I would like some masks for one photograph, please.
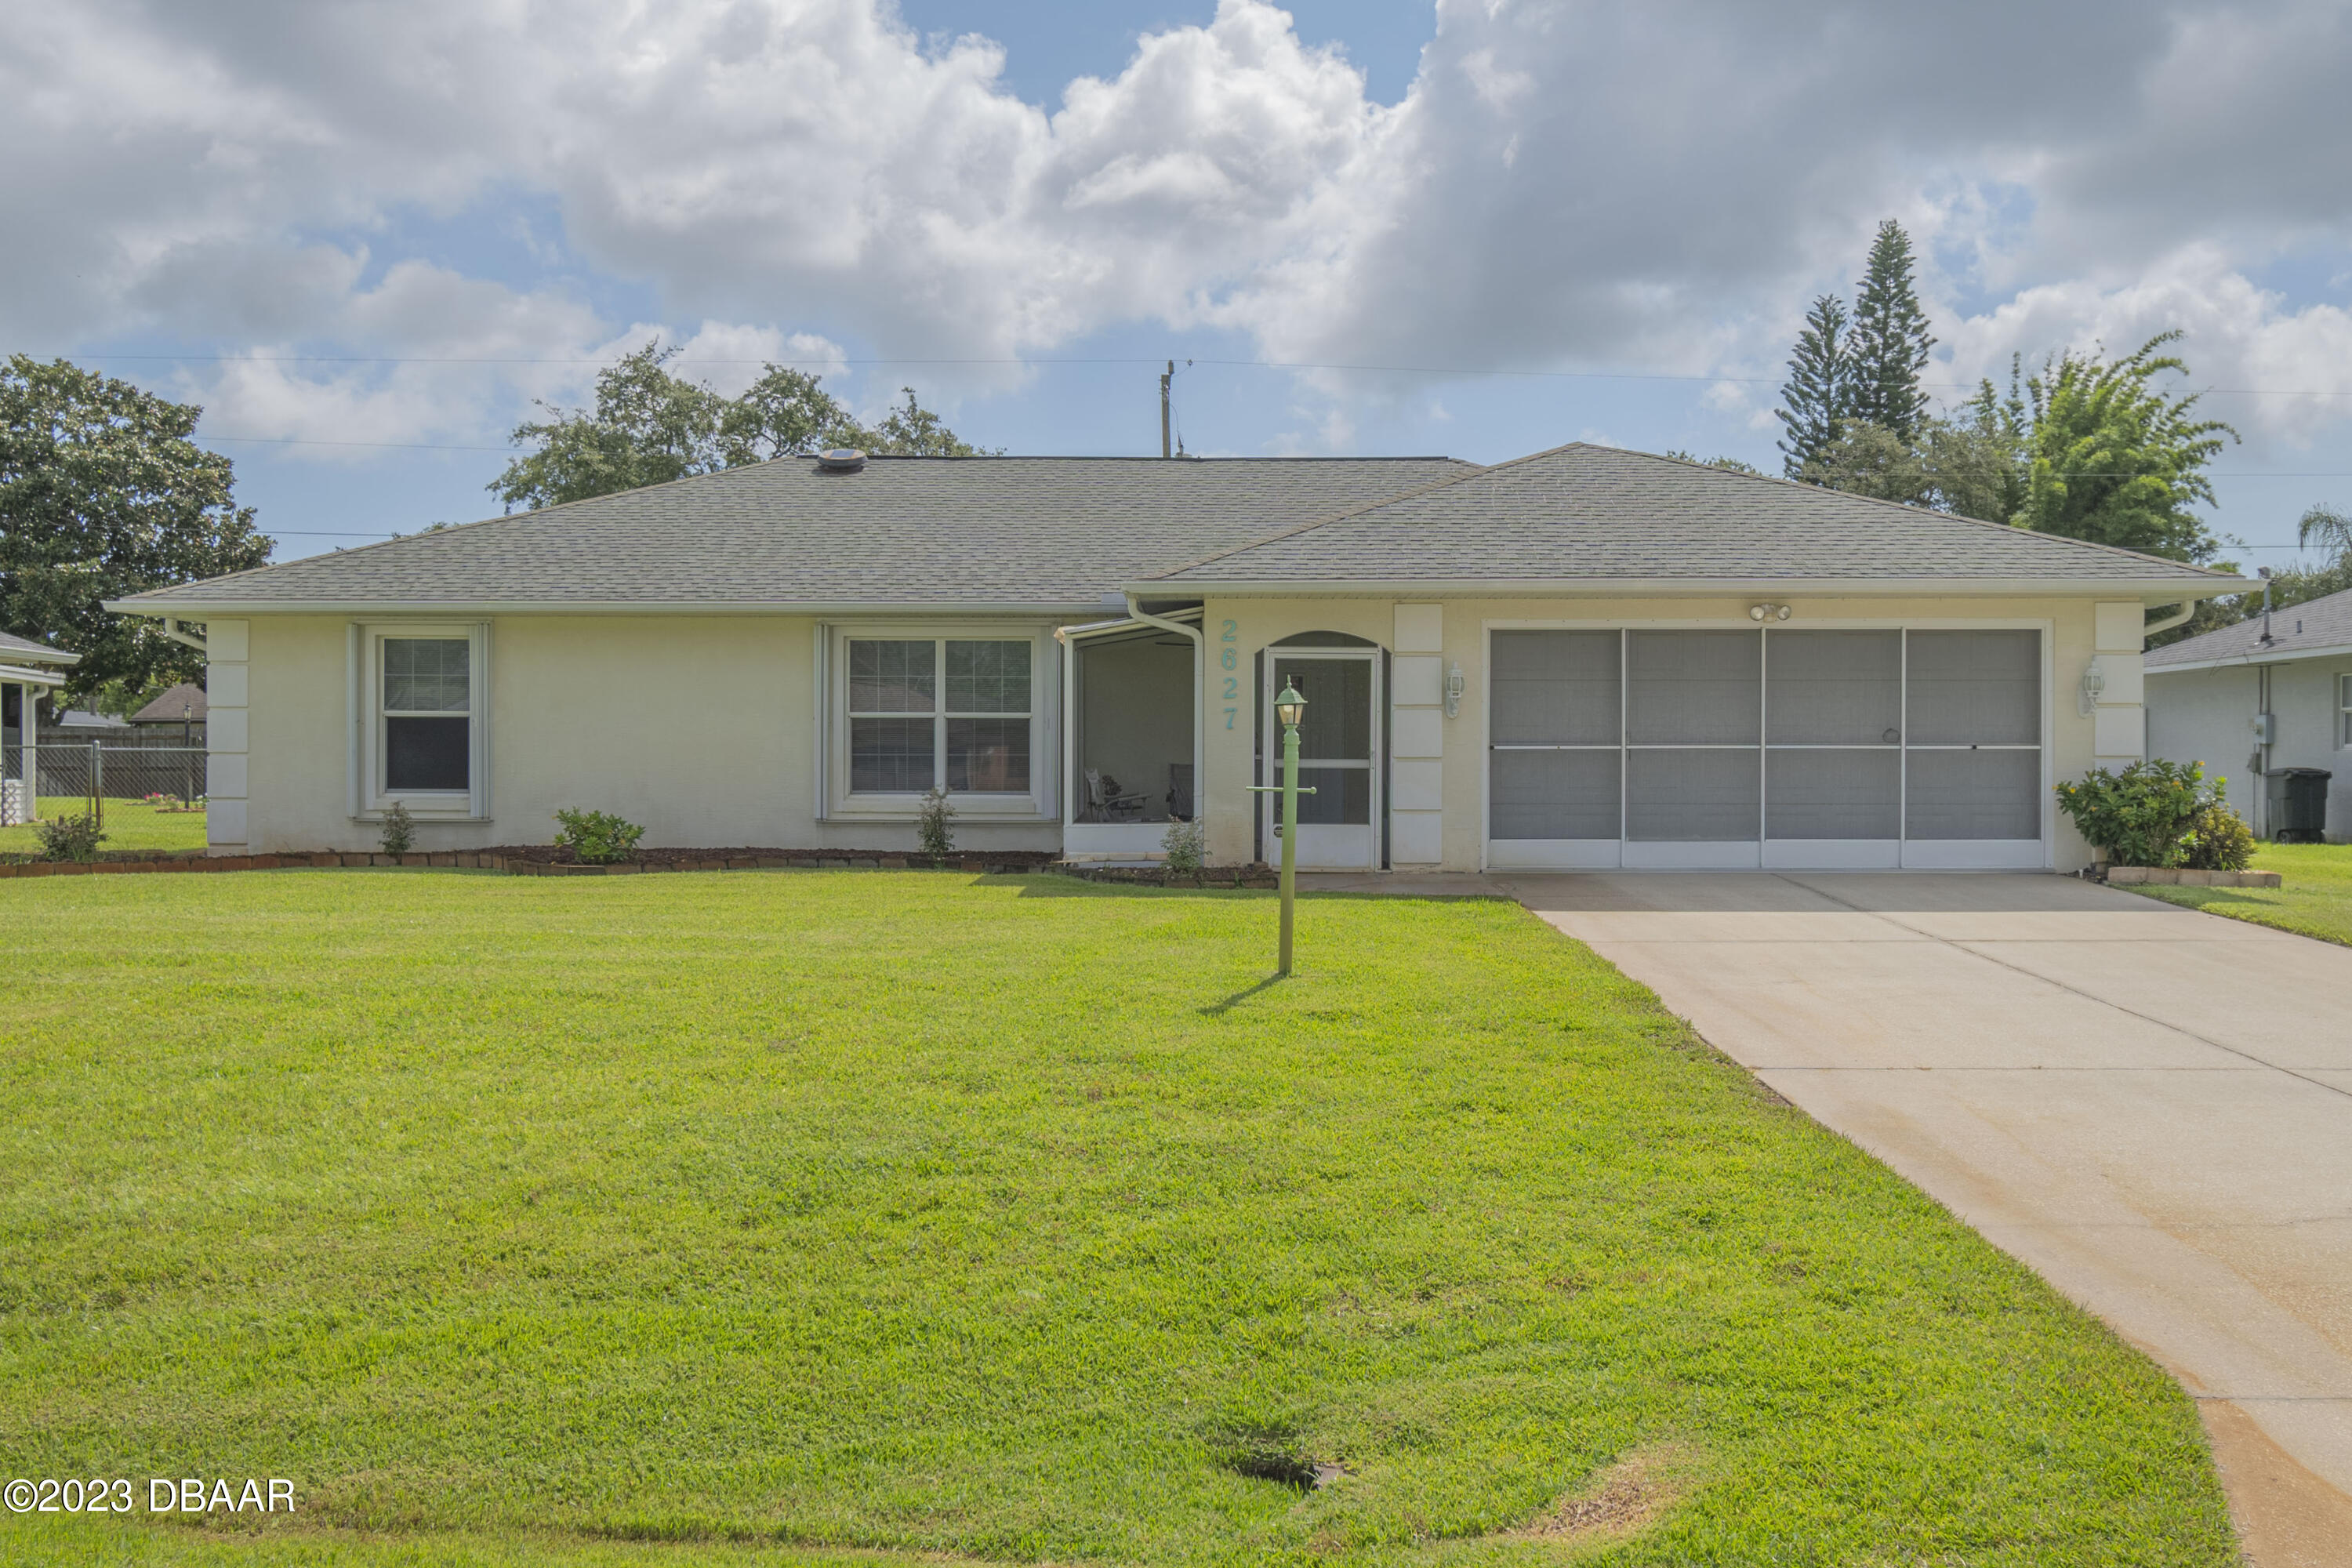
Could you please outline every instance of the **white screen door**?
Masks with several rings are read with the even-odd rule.
[[[1283,736],[1274,713],[1274,700],[1286,683],[1295,685],[1307,703],[1301,732],[1300,784],[1317,791],[1299,799],[1297,863],[1303,869],[1370,870],[1380,867],[1380,673],[1376,649],[1276,649],[1269,651],[1264,704],[1266,726],[1267,784],[1280,784]],[[1279,861],[1279,795],[1262,795],[1269,857]]]

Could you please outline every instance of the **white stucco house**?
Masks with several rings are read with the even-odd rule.
[[[2272,769],[2313,768],[2329,771],[2325,835],[2333,843],[2352,837],[2352,590],[2287,607],[2154,650],[2146,656],[2151,754],[2169,761],[2203,763],[2208,774],[2225,777],[2230,803],[2261,835],[2273,832],[2262,780]]]
[[[404,803],[427,850],[547,841],[557,807],[618,811],[661,846],[911,848],[919,792],[948,787],[965,847],[1121,856],[1156,851],[1171,816],[1199,817],[1217,864],[1269,858],[1271,694],[1294,680],[1308,697],[1304,865],[1403,872],[1492,868],[2073,868],[2089,858],[2053,813],[2053,783],[2142,752],[2144,628],[2243,581],[2168,560],[1582,443],[1486,468],[1449,459],[790,458],[143,594],[110,605],[203,644],[209,661],[210,830],[218,853],[373,847],[383,811]]]

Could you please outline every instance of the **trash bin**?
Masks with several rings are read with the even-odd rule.
[[[2324,842],[2328,784],[2333,774],[2327,770],[2306,767],[2272,769],[2266,775],[2266,816],[2270,837],[2275,842]]]

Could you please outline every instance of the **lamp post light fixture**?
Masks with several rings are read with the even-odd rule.
[[[1254,786],[1254,793],[1270,793],[1278,788],[1283,799],[1279,832],[1282,842],[1279,884],[1280,903],[1277,974],[1286,976],[1292,972],[1293,957],[1297,796],[1315,794],[1315,788],[1300,788],[1297,782],[1300,750],[1299,729],[1307,702],[1293,683],[1287,682],[1274,701],[1276,714],[1284,730],[1283,752],[1283,783],[1278,786]]]

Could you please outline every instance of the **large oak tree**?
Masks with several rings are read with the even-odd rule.
[[[196,446],[192,437],[202,411],[60,360],[44,363],[16,353],[0,370],[0,626],[11,633],[81,655],[64,694],[70,701],[113,684],[136,691],[203,676],[202,654],[163,637],[153,622],[105,612],[100,601],[265,564],[275,542],[254,528],[252,509],[235,505],[231,459]]]

